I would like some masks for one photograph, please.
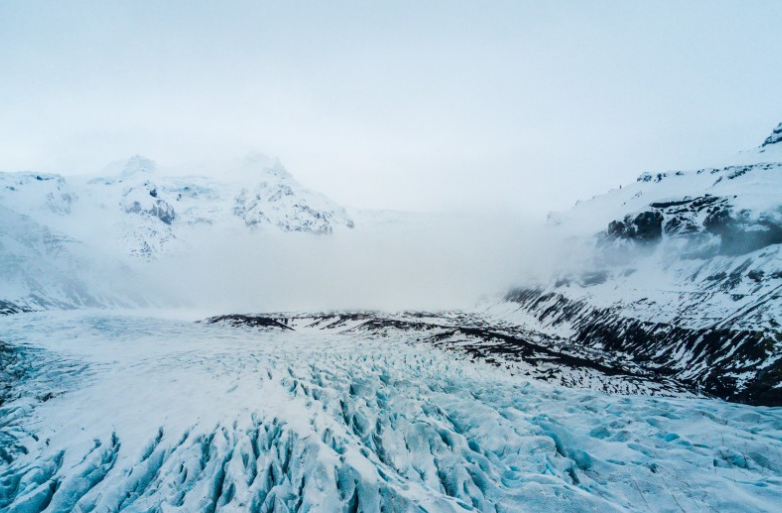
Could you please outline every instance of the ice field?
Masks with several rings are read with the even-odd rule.
[[[719,400],[608,395],[600,392],[549,386],[417,341],[412,337],[344,333],[297,326],[295,330],[257,329],[200,323],[174,315],[83,312],[26,313],[0,318],[4,356],[0,412],[0,510],[10,512],[148,512],[294,512],[497,512],[586,511],[603,512],[778,511],[782,502],[782,410],[726,403]]]

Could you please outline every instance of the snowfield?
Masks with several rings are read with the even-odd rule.
[[[3,357],[0,378],[0,510],[9,512],[116,511],[392,512],[693,511],[778,511],[782,494],[782,408],[761,408],[705,399],[623,396],[547,385],[415,340],[417,335],[330,331],[311,326],[253,328],[195,322],[172,315],[81,312],[23,313],[0,318]]]

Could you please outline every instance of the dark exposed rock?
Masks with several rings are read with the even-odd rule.
[[[656,211],[646,211],[635,216],[627,215],[623,221],[613,221],[609,224],[607,232],[609,236],[614,239],[621,239],[630,240],[641,243],[649,243],[657,241],[662,237],[663,230],[662,225],[664,218],[660,212]]]
[[[658,212],[652,211],[638,214],[633,221],[632,226],[633,229],[630,237],[643,241],[648,242],[654,241],[660,239],[662,235],[662,226],[663,216]]]
[[[225,323],[235,327],[242,326],[246,326],[254,328],[289,330],[293,329],[278,320],[267,316],[234,314],[230,315],[217,316],[207,319],[205,322],[212,324]]]
[[[176,214],[172,206],[164,201],[157,199],[151,207],[146,209],[142,207],[138,201],[134,201],[133,203],[126,207],[126,212],[130,213],[143,214],[149,215],[157,218],[165,224],[169,225],[176,219]]]
[[[766,213],[754,219],[746,209],[736,213],[727,198],[706,195],[702,197],[651,203],[652,210],[633,215],[628,215],[621,221],[616,220],[610,222],[605,232],[599,235],[601,241],[608,242],[623,240],[646,244],[658,241],[664,236],[684,238],[701,249],[692,250],[684,256],[691,258],[704,258],[718,254],[735,256],[749,253],[776,244],[782,243],[782,223],[779,216]],[[719,241],[710,248],[705,245],[710,239]],[[698,218],[705,214],[702,223]]]
[[[720,253],[727,255],[740,255],[761,249],[770,245],[782,243],[782,225],[768,218],[763,218],[752,220],[747,211],[741,211],[735,215],[729,206],[711,209],[703,224],[707,231],[720,237],[721,242]]]
[[[782,123],[780,123],[764,141],[761,147],[765,147],[768,146],[782,142]]]
[[[638,177],[637,182],[660,182],[669,175],[666,173],[657,173],[653,174],[648,172],[644,172]]]

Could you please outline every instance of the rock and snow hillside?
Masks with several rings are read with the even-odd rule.
[[[619,355],[648,370],[682,381],[718,397],[758,404],[782,405],[782,176],[782,124],[755,150],[744,152],[720,167],[642,175],[636,183],[579,204],[569,213],[551,216],[551,232],[571,241],[571,248],[584,248],[580,263],[572,264],[549,281],[512,290],[502,304],[488,308],[488,316],[550,335],[562,343]]]

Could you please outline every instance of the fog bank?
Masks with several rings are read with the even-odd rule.
[[[151,281],[152,291],[166,302],[176,305],[223,312],[354,310],[436,310],[471,308],[484,296],[503,293],[513,284],[540,275],[552,266],[555,245],[543,235],[543,228],[508,217],[472,217],[454,215],[434,217],[421,216],[409,222],[341,231],[322,236],[307,234],[240,230],[204,233],[189,250],[151,264],[143,271]]]

